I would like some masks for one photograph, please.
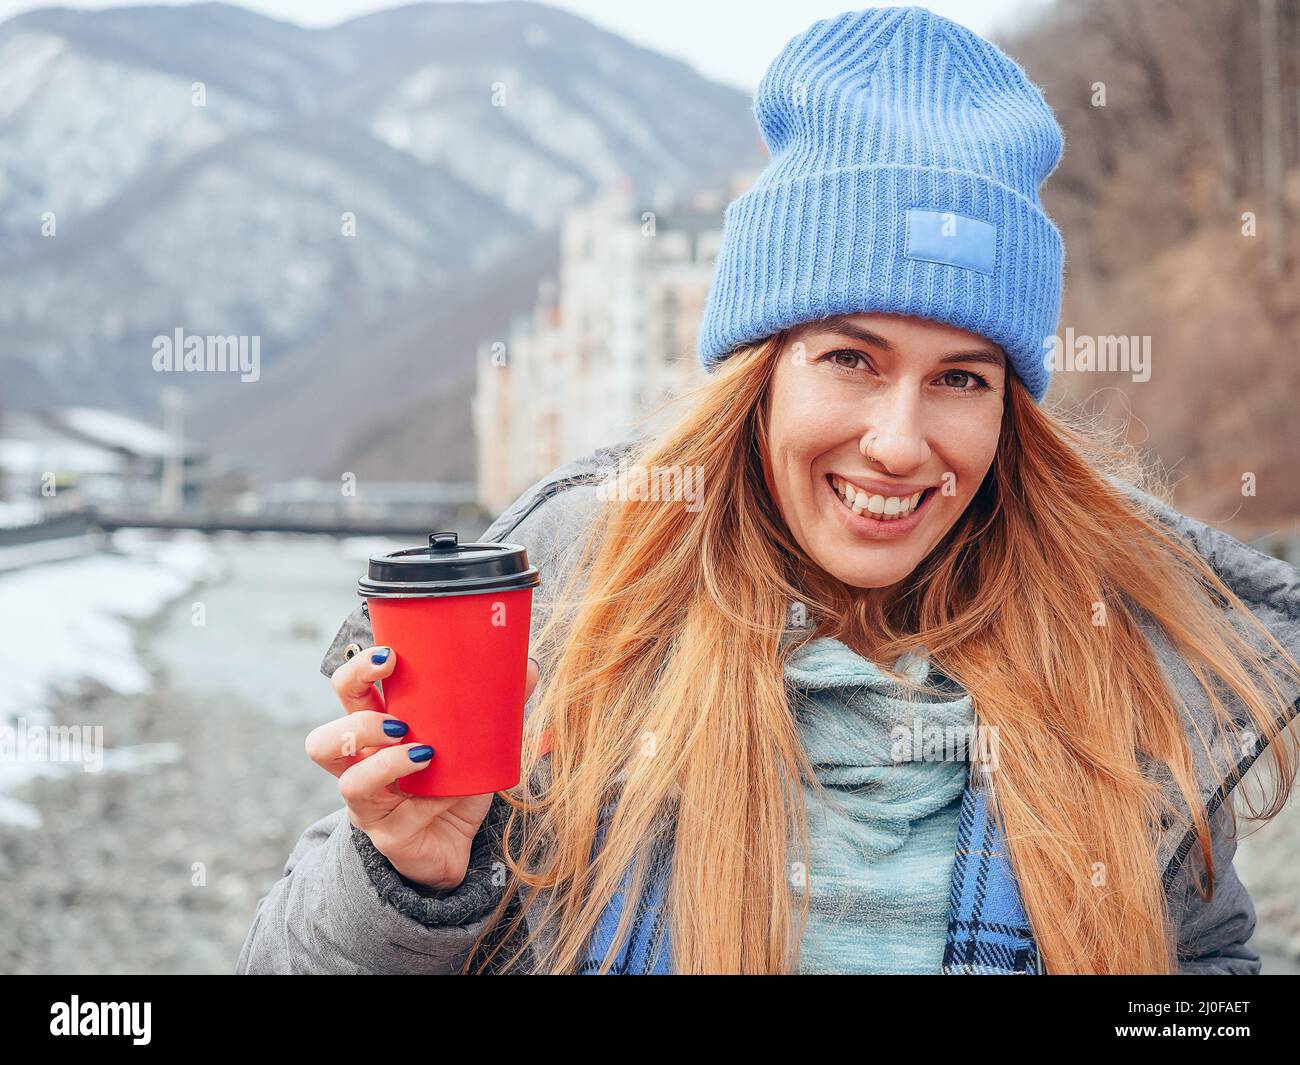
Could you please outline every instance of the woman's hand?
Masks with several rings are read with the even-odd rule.
[[[391,648],[371,647],[337,667],[331,682],[347,715],[316,727],[306,738],[306,753],[315,763],[337,777],[350,822],[365,833],[405,879],[445,891],[459,886],[466,874],[472,842],[491,805],[493,793],[456,797],[410,797],[398,790],[397,780],[429,765],[430,747],[402,742],[408,727],[385,712],[383,696],[374,683],[392,674],[397,658]],[[538,664],[529,658],[524,698],[530,697],[538,678]]]

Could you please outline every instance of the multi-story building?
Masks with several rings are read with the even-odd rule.
[[[658,424],[652,416],[664,402],[706,379],[696,355],[696,339],[720,243],[725,202],[721,196],[702,196],[683,204],[659,197],[652,208],[638,207],[626,186],[569,213],[562,226],[559,277],[542,282],[534,310],[512,322],[505,340],[486,341],[479,347],[474,417],[477,442],[479,503],[491,512],[500,511],[529,485],[559,465],[626,436],[640,423]],[[750,175],[737,175],[737,186]]]

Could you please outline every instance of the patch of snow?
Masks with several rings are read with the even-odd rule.
[[[50,66],[67,47],[65,39],[50,34],[37,32],[24,32],[16,34],[0,46],[0,120],[8,119],[24,107],[49,75]]]
[[[123,447],[139,455],[163,455],[171,449],[169,439],[161,429],[131,417],[104,409],[88,407],[65,407],[59,413],[63,421],[73,429],[106,445]]]
[[[33,806],[10,797],[0,794],[0,823],[33,830],[39,829],[42,824],[42,819],[39,811]]]
[[[0,207],[0,219],[15,229],[25,229],[45,211],[54,211],[61,220],[101,207],[136,178],[216,142],[239,130],[258,128],[272,117],[262,108],[237,97],[211,101],[211,106],[193,106],[192,79],[145,69],[68,47],[65,41],[51,42],[22,34],[0,48],[0,71],[15,93],[0,92],[4,105],[5,138],[0,143],[0,174],[6,175],[9,194]],[[22,60],[26,48],[34,46],[36,59]]]
[[[424,105],[431,102],[437,90],[447,79],[447,72],[437,66],[430,65],[421,69],[407,78],[396,91],[404,103],[415,105]]]
[[[103,750],[103,771],[112,772],[129,772],[160,765],[172,764],[180,760],[182,753],[180,746],[174,743],[147,743]]]
[[[164,539],[142,530],[124,530],[113,536],[118,555],[99,555],[0,574],[0,647],[4,647],[7,679],[0,691],[0,727],[11,729],[20,721],[40,727],[52,723],[50,704],[88,678],[122,694],[148,692],[153,679],[135,653],[133,622],[153,615],[197,581],[220,576],[215,554],[198,534]],[[49,764],[0,760],[0,821],[32,827],[33,809],[6,795],[23,782],[50,770]],[[166,744],[103,752],[106,768],[133,769],[175,759],[177,753]]]
[[[121,469],[122,458],[112,451],[91,445],[62,440],[37,442],[18,439],[0,439],[0,468],[12,474],[39,476],[45,472],[114,473]]]
[[[0,528],[34,524],[43,518],[43,509],[40,504],[34,501],[14,501],[10,502],[0,501]]]

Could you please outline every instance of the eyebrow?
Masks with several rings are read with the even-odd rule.
[[[896,347],[884,337],[841,316],[834,316],[809,324],[809,332],[828,332],[855,339],[861,342],[877,346],[886,351],[893,353],[897,351]],[[952,352],[940,358],[938,362],[945,364],[970,361],[985,363],[1000,367],[1006,365],[1002,352],[982,348]]]

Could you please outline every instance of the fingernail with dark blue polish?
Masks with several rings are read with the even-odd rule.
[[[413,748],[409,751],[409,757],[414,762],[424,762],[430,760],[434,754],[434,750],[431,746],[425,745],[421,745]]]
[[[388,648],[383,648],[373,653],[371,657],[372,663],[378,665],[385,663],[388,658],[390,653]]]
[[[399,720],[392,719],[383,721],[383,730],[385,734],[391,737],[399,737],[404,735],[408,732],[409,727],[406,723]]]

